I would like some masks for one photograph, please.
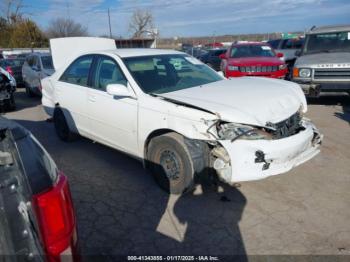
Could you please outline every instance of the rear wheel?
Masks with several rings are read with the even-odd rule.
[[[194,183],[194,169],[191,155],[184,141],[184,139],[181,135],[172,132],[152,139],[148,147],[147,157],[149,162],[149,166],[154,177],[158,185],[167,192],[173,194],[181,194],[191,189]]]
[[[60,139],[66,142],[72,141],[77,138],[77,134],[74,133],[70,131],[70,130],[65,117],[64,114],[60,108],[56,108],[54,112],[54,116],[53,117],[55,129],[57,134]]]
[[[34,97],[35,95],[31,90],[27,83],[24,84],[26,91],[26,93],[28,97]]]

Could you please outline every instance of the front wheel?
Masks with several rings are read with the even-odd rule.
[[[147,157],[149,162],[150,169],[158,185],[167,192],[173,194],[181,194],[191,189],[194,183],[194,171],[193,162],[189,151],[187,148],[183,137],[176,133],[172,132],[152,139],[148,147]]]

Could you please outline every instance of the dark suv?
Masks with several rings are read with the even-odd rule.
[[[67,179],[57,168],[50,156],[30,132],[19,125],[0,116],[0,236],[0,253],[4,261],[49,261],[74,260],[78,260],[78,251],[75,213],[73,207],[71,196]]]
[[[227,51],[226,49],[208,49],[206,53],[200,56],[199,58],[202,62],[206,64],[212,68],[217,71],[220,71],[220,68],[221,60],[219,56]]]

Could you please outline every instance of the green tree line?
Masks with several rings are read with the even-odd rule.
[[[10,48],[33,47],[48,47],[48,40],[44,33],[38,26],[35,22],[28,18],[24,18],[20,16],[15,16],[9,19],[5,19],[4,17],[0,17],[0,48]]]

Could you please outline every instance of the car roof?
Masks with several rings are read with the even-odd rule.
[[[181,54],[182,55],[186,53],[174,50],[161,49],[145,48],[126,48],[124,49],[119,49],[107,50],[100,52],[96,52],[99,53],[105,53],[114,54],[119,56],[123,58],[130,57],[146,56],[157,55],[177,54]],[[88,52],[91,53],[93,52]]]
[[[329,26],[315,27],[311,28],[306,34],[311,34],[326,33],[339,32],[346,31],[350,31],[350,25],[331,25],[333,26]]]
[[[270,45],[268,43],[260,42],[249,42],[245,43],[236,43],[235,45],[235,43],[231,45],[236,47],[239,46],[248,46],[252,45],[261,46],[266,46]]]

